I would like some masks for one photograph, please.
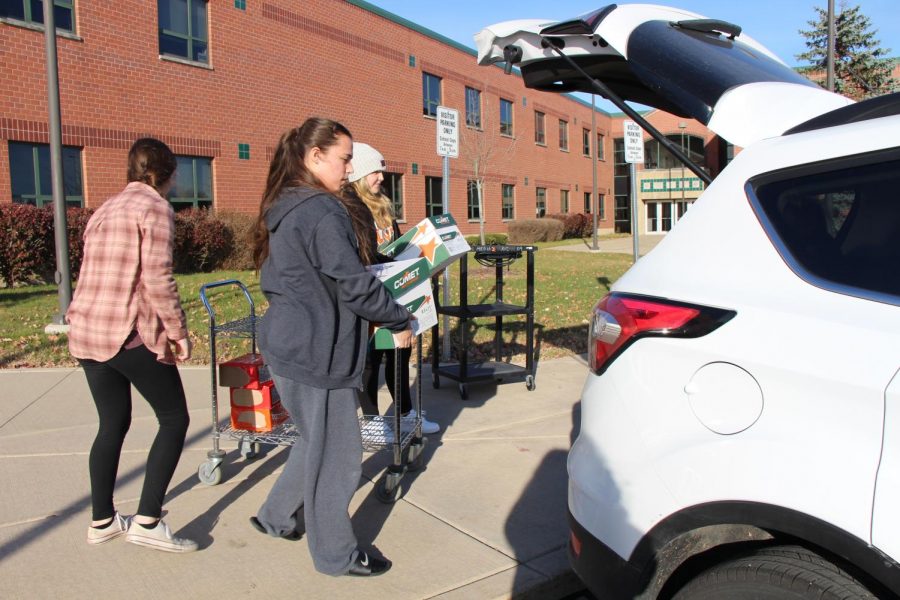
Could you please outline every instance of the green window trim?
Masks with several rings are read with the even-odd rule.
[[[41,8],[37,14],[33,10],[35,3],[31,0],[7,0],[0,8],[0,18],[9,19],[43,27],[43,0],[38,0]],[[74,0],[54,0],[54,21],[56,30],[75,34]],[[22,10],[17,10],[20,6]]]
[[[13,203],[27,204],[39,207],[49,206],[53,204],[51,166],[49,157],[50,149],[49,144],[9,141],[10,163],[10,177]],[[82,148],[73,146],[62,146],[64,203],[69,207],[83,207],[84,203],[82,167]],[[16,153],[22,159],[29,154],[30,172],[27,180],[22,181],[23,163],[14,164]],[[65,193],[65,188],[77,188],[77,193]],[[21,191],[24,183],[30,191]],[[44,154],[43,161],[40,154]]]
[[[238,158],[241,160],[250,160],[250,145],[245,143],[238,143]]]
[[[173,187],[167,199],[177,211],[188,208],[205,208],[212,209],[214,203],[212,180],[212,158],[176,155],[176,159],[178,163],[178,169],[176,173],[176,183]],[[185,177],[186,171],[190,173],[190,183],[182,187],[181,183],[185,183]],[[205,170],[209,175],[205,178],[201,177],[201,170]]]
[[[208,55],[209,48],[208,33],[208,27],[207,0],[184,0],[186,8],[185,21],[187,32],[180,32],[164,28],[160,20],[159,33],[159,51],[161,55],[181,58],[191,61],[205,64],[209,64]],[[203,5],[202,15],[204,20],[203,27],[206,31],[202,36],[197,34],[198,24],[194,23],[194,8],[199,3]],[[169,38],[185,42],[185,52],[166,50],[164,46],[168,40],[163,38]],[[157,0],[158,14],[167,6],[170,0]],[[198,52],[197,46],[203,48]]]

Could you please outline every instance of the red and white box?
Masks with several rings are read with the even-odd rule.
[[[288,414],[281,405],[279,396],[273,382],[269,380],[261,383],[261,389],[231,388],[231,423],[233,428],[254,432],[266,432],[288,419]]]
[[[261,354],[246,354],[219,364],[219,385],[226,387],[258,390],[262,388],[266,382],[270,382],[271,378],[265,365]]]

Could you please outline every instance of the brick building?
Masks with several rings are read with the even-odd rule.
[[[178,183],[171,199],[176,206],[208,206],[217,211],[256,212],[273,148],[281,132],[315,114],[344,122],[356,139],[376,146],[386,156],[392,193],[405,221],[413,223],[440,207],[441,161],[435,150],[435,119],[429,114],[439,104],[459,109],[462,124],[460,157],[451,161],[451,210],[466,233],[478,232],[477,205],[469,191],[476,156],[487,155],[484,206],[487,232],[505,231],[507,220],[546,213],[583,211],[592,186],[591,149],[596,138],[602,142],[597,181],[603,200],[601,229],[613,229],[613,117],[597,110],[595,136],[591,131],[591,106],[575,98],[525,89],[520,77],[475,65],[474,51],[362,1],[312,0],[301,3],[284,0],[118,0],[114,2],[55,0],[67,202],[94,208],[125,185],[126,150],[137,136],[151,135],[167,141],[179,157]],[[0,200],[47,205],[51,196],[42,15],[30,12],[40,3],[5,1],[0,14]]]

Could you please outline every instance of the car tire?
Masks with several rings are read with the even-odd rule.
[[[878,599],[850,575],[822,557],[800,546],[776,546],[760,549],[737,558],[730,558],[702,572],[691,580],[675,594],[674,600],[718,600],[724,598],[731,600],[773,600],[806,599],[827,600]]]

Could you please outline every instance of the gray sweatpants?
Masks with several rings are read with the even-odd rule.
[[[271,535],[280,536],[298,529],[298,512],[304,515],[306,537],[315,568],[320,572],[331,575],[344,575],[355,558],[357,543],[349,515],[349,504],[358,486],[361,474],[362,444],[357,414],[357,391],[351,388],[327,390],[312,387],[272,373],[282,403],[294,421],[299,434],[283,470],[256,517]]]

